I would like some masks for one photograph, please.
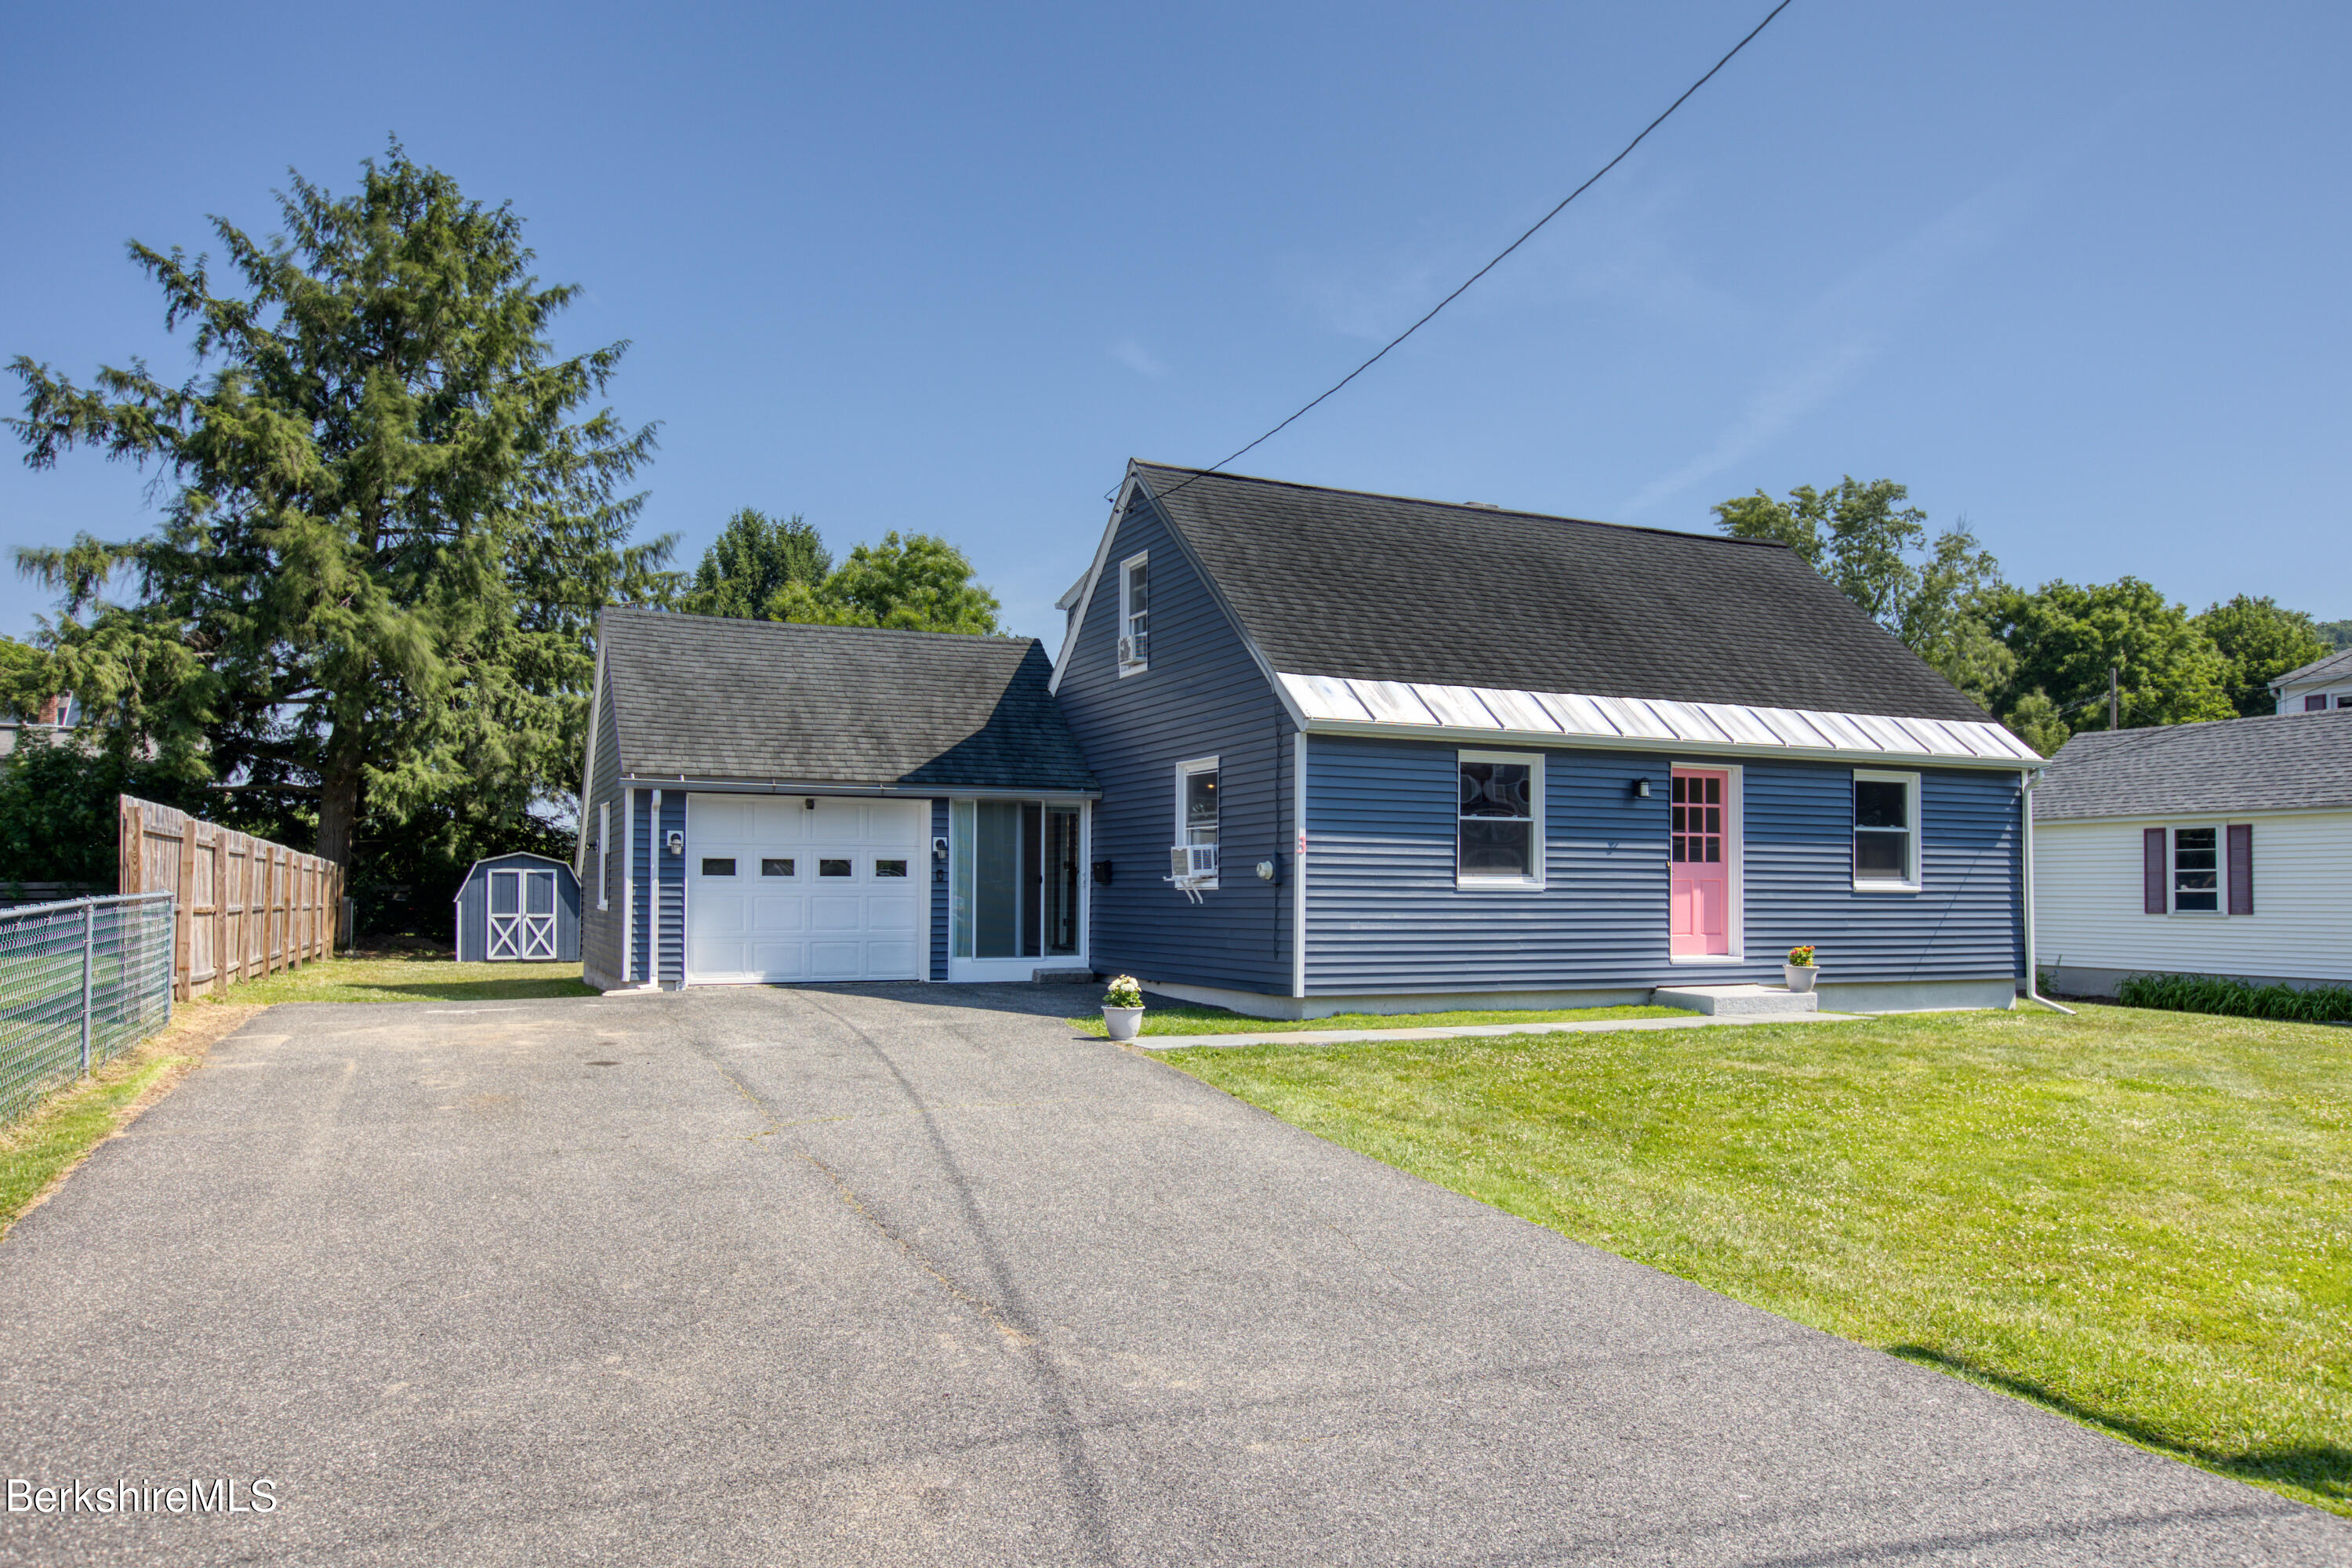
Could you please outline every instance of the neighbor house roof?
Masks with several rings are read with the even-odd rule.
[[[2010,766],[2040,759],[1784,545],[1324,488],[1137,462],[1130,472],[1197,559],[1294,705],[1310,721],[1361,727],[1486,731],[1644,745],[1699,744],[1844,756],[1931,758]]]
[[[1143,485],[1210,571],[1244,628],[1278,670],[1321,676],[1984,721],[1988,716],[1784,545],[1137,464]]]
[[[2308,682],[2329,682],[2340,678],[2352,677],[2352,648],[2347,648],[2274,678],[2268,682],[2269,688],[2275,692],[2289,685]]]
[[[623,774],[643,778],[756,782],[785,784],[1092,791],[1096,784],[1048,687],[1052,666],[1041,644],[1026,639],[775,623],[618,608],[603,613],[600,636]]]
[[[2147,729],[2074,734],[2050,762],[2035,792],[2034,815],[2038,821],[2134,816],[2352,809],[2352,709],[2324,712],[2274,715]]]

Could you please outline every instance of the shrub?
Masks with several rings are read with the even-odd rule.
[[[2226,976],[2178,974],[2135,974],[2121,982],[2117,1000],[2128,1006],[2309,1023],[2352,1021],[2352,987],[2330,986],[2300,989],[2279,984],[2258,986]]]

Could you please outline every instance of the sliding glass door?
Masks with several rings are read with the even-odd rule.
[[[1082,807],[1073,805],[1016,800],[954,801],[950,811],[951,978],[1025,978],[1044,959],[1076,959],[1084,951],[1083,878],[1084,832]]]

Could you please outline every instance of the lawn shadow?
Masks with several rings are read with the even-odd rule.
[[[2183,1443],[2143,1424],[2075,1401],[2037,1382],[1990,1368],[1974,1361],[1916,1344],[1886,1346],[1888,1353],[1916,1363],[1944,1371],[2036,1404],[2093,1427],[2109,1432],[2148,1448],[2250,1483],[2294,1486],[2339,1506],[2352,1502],[2352,1449],[2335,1444],[2269,1447],[2231,1452]]]
[[[596,992],[580,980],[569,978],[550,978],[398,983],[362,981],[323,988],[329,991],[367,992],[369,1000],[461,1002],[545,999],[596,995]],[[289,1001],[320,1000],[324,998],[293,996]]]

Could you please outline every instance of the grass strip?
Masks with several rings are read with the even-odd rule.
[[[260,1006],[201,1003],[179,1005],[169,1026],[81,1079],[47,1094],[19,1118],[0,1128],[0,1240],[20,1215],[44,1200],[99,1144],[126,1126],[200,1062],[210,1047],[261,1010]]]
[[[1164,1060],[1305,1129],[1513,1214],[1800,1321],[2031,1400],[2116,1437],[2352,1516],[2352,1054],[2340,1029],[2086,1005],[2076,1018],[2032,1011],[1881,1017],[1845,1025],[1167,1050]]]
[[[1254,1018],[1219,1008],[1185,1005],[1147,1006],[1140,1033],[1147,1036],[1248,1034],[1325,1030],[1426,1028],[1690,1016],[1688,1010],[1648,1005],[1632,1005],[1570,1009],[1461,1011],[1401,1015],[1345,1014],[1318,1019],[1292,1020]],[[1108,1037],[1100,1013],[1067,1019],[1072,1027],[1098,1037]]]
[[[457,963],[446,958],[395,956],[359,952],[322,960],[232,987],[224,996],[239,1003],[350,1003],[500,1001],[592,995],[597,994],[582,981],[579,963]]]

